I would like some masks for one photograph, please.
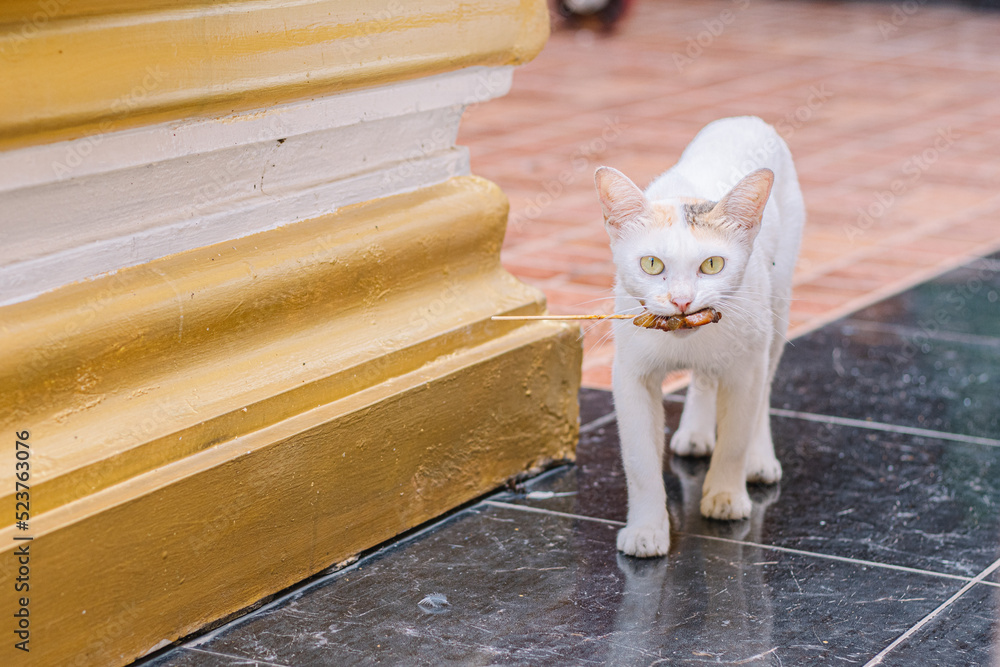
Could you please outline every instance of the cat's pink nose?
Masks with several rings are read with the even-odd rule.
[[[690,298],[686,299],[682,298],[671,298],[671,302],[679,309],[680,313],[684,314],[691,303]]]

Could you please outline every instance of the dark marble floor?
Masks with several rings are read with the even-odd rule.
[[[774,387],[772,425],[785,476],[779,487],[752,487],[753,516],[744,522],[707,521],[697,514],[706,461],[673,457],[665,473],[674,532],[670,556],[643,561],[616,554],[615,535],[625,515],[625,492],[610,394],[584,390],[578,464],[553,470],[515,490],[504,490],[369,555],[347,569],[326,575],[225,626],[145,660],[156,667],[191,665],[636,665],[681,664],[774,665],[848,664],[1000,666],[1000,291],[1000,256],[978,261],[797,340],[788,347]],[[667,396],[668,426],[676,426],[683,397]]]

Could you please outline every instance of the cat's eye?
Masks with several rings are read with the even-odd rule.
[[[718,256],[714,256],[705,260],[700,267],[701,272],[705,274],[712,275],[719,273],[722,269],[725,263],[723,258]]]
[[[640,264],[643,271],[651,275],[659,275],[664,269],[664,264],[660,259],[654,256],[645,256],[640,259]]]

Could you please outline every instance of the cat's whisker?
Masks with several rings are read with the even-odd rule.
[[[611,296],[598,297],[590,300],[577,303],[573,305],[574,308],[578,307],[582,307],[590,304],[602,301],[613,300],[617,299],[617,296],[613,295],[609,295]]]
[[[759,317],[751,310],[743,306],[732,303],[728,303],[723,311],[731,319],[735,319],[745,326],[752,326],[759,321]]]
[[[609,328],[609,330],[589,349],[596,349],[603,345],[606,341],[612,337],[614,333],[613,328]]]
[[[727,304],[728,308],[735,317],[739,319],[745,324],[749,325],[753,323],[754,317],[753,311],[731,302]],[[777,327],[772,327],[771,334],[778,334],[787,343],[791,343],[786,335],[780,332]],[[778,318],[787,325],[789,322],[787,318]],[[752,300],[747,299],[751,304],[755,305]]]
[[[740,289],[734,289],[730,290],[720,290],[719,294],[723,296],[734,296],[743,295],[762,296],[771,299],[779,300],[785,302],[801,301],[803,299],[799,299],[791,297],[783,297],[776,295],[753,291]]]

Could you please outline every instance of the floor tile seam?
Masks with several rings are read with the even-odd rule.
[[[840,417],[771,407],[768,412],[773,416],[834,425],[901,434],[989,447],[1000,447],[1000,440],[996,439],[907,426],[844,417]],[[589,422],[580,428],[580,435],[585,435],[616,420],[616,412],[612,412]],[[663,400],[675,403],[684,403],[685,397],[672,393],[687,387],[688,381],[678,381],[664,393]]]
[[[980,347],[1000,347],[1000,336],[988,336],[973,334],[966,334],[941,330],[935,331],[930,329],[882,322],[855,319],[851,318],[844,321],[842,326],[878,333],[892,334],[901,338],[913,340],[920,337],[941,342],[957,343]]]
[[[906,67],[916,70],[918,69],[935,70],[940,74],[953,74],[957,71],[967,74],[988,74],[995,73],[995,65],[978,62],[962,61],[955,53],[943,54],[939,51],[933,57],[929,57],[924,53],[913,53],[903,57],[910,58],[924,56],[924,61],[917,60],[912,63],[905,63]],[[944,54],[951,56],[946,62],[942,62]]]
[[[979,584],[985,583],[985,579],[1000,567],[1000,558],[967,583],[947,600],[901,635],[866,664],[865,667],[872,667],[882,664],[883,659],[896,648],[905,642],[927,625],[941,615],[951,606]]]
[[[322,570],[304,584],[300,581],[287,589],[278,592],[270,601],[178,646],[190,650],[205,650],[196,648],[212,641],[221,634],[255,618],[268,611],[308,592],[313,589],[353,571],[361,567],[375,557],[383,555],[428,533],[455,519],[465,512],[481,505],[473,500],[471,506],[456,508],[446,515],[432,518],[409,534],[394,537],[371,548],[367,553],[363,551],[348,558],[340,563],[335,563]],[[334,566],[338,569],[321,574]],[[554,469],[538,476],[543,477],[549,472],[557,472]]]
[[[902,229],[883,238],[862,246],[842,257],[825,263],[809,272],[793,278],[793,286],[804,284],[834,270],[857,264],[875,254],[896,248],[902,244],[940,232],[961,224],[969,220],[984,216],[1000,205],[1000,195],[995,195],[982,203],[962,210],[952,215],[925,222],[917,226]],[[973,253],[968,251],[954,256],[970,257]],[[988,250],[979,256],[990,254]]]
[[[985,256],[970,263],[969,269],[984,269],[996,273],[1000,272],[1000,259],[993,259]]]
[[[772,416],[841,426],[845,426],[889,433],[898,433],[902,435],[911,435],[920,438],[932,438],[938,440],[948,440],[952,442],[959,442],[971,445],[982,445],[986,447],[1000,447],[1000,440],[959,433],[952,433],[911,426],[904,426],[848,417],[837,417],[809,412],[801,412],[797,410],[786,410],[782,408],[770,408]]]
[[[230,654],[227,653],[195,648],[181,647],[181,650],[228,658],[245,663],[249,661],[255,665],[261,665],[267,667],[292,667],[283,663],[270,662],[256,657],[252,658],[248,658],[245,656]]]
[[[890,432],[913,436],[952,441],[991,447],[1000,447],[1000,440],[996,439],[933,430],[844,417],[840,417],[771,407],[769,411],[771,415],[783,418],[799,419],[812,422],[859,428],[884,432]],[[683,403],[686,397],[673,394],[665,394],[664,400],[675,403]]]
[[[912,46],[907,46],[892,53],[888,53],[878,47],[865,49],[857,49],[840,52],[836,56],[851,62],[872,65],[895,65],[915,70],[926,66],[920,60],[910,63],[908,59],[919,57],[930,49],[940,48],[951,41],[952,35],[947,33],[954,30],[954,26],[952,24],[922,29],[895,42],[908,41],[917,42]],[[781,53],[792,57],[815,57],[830,56],[824,46],[817,51],[815,47],[805,49],[786,49]],[[991,71],[987,68],[962,67],[955,64],[953,58],[947,67],[940,66],[936,68],[951,72],[957,70],[968,72],[985,73]],[[941,37],[933,44],[920,44],[920,39],[926,39],[928,35]],[[946,33],[938,36],[934,33]]]
[[[933,571],[888,563],[884,563],[780,546],[677,531],[675,534],[682,536],[727,543],[768,550],[874,568],[887,569],[909,573],[964,582],[967,584],[975,582],[972,577]],[[505,509],[549,515],[568,519],[601,523],[621,527],[626,526],[625,522],[551,510],[530,506],[485,499],[483,504]]]
[[[889,54],[877,47],[865,49],[857,48],[847,51],[837,52],[836,57],[839,61],[859,65],[878,65],[890,63],[899,59],[917,55],[923,50],[919,47],[915,46],[902,53],[897,52]],[[835,59],[826,46],[808,46],[803,49],[802,47],[782,48],[778,53],[792,61],[805,58],[822,59]],[[729,51],[743,51],[750,55],[755,55],[760,53],[759,43],[750,38],[746,41],[738,41],[729,45]],[[935,32],[949,26],[939,26],[916,33],[913,37],[929,32]],[[784,18],[776,18],[775,22],[783,22]],[[906,67],[917,68],[918,64]],[[923,49],[929,48],[924,44]],[[911,39],[910,36],[903,39]]]
[[[602,416],[592,420],[580,427],[579,432],[581,436],[589,433],[616,420],[616,412],[613,411]]]
[[[863,264],[873,256],[881,254],[898,246],[901,241],[893,235],[862,246],[844,255],[821,263],[816,267],[793,277],[793,288],[806,286],[812,284],[822,284],[823,279],[833,273],[846,270]],[[1000,245],[995,239],[977,244],[970,249],[952,254],[948,254],[942,259],[929,267],[925,265],[920,266],[914,273],[919,273],[923,270],[932,269],[943,265],[948,270],[963,263],[967,263],[991,252],[991,248]],[[898,283],[906,283],[906,278],[889,284],[885,289],[872,291],[883,291]],[[910,239],[925,238],[930,235],[909,237]]]
[[[981,245],[971,252],[949,257],[934,265],[914,272],[904,278],[850,300],[838,307],[832,309],[821,315],[811,318],[801,325],[796,327],[792,333],[791,340],[801,337],[836,321],[849,316],[860,310],[897,295],[921,284],[962,266],[984,255],[990,254],[1000,248],[1000,239]],[[794,299],[791,307],[794,312]]]

